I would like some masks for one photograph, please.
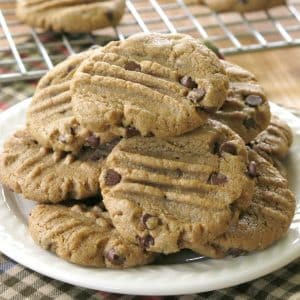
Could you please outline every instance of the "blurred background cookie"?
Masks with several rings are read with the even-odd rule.
[[[201,3],[205,4],[213,10],[217,11],[218,12],[235,11],[242,12],[252,11],[263,10],[276,6],[285,4],[287,2],[284,0],[200,0]]]
[[[30,0],[18,0],[17,2],[16,13],[20,20],[34,27],[42,28],[46,30],[52,30],[58,32],[67,32],[71,33],[90,32],[97,29],[109,26],[114,26],[120,21],[125,9],[125,0],[106,0],[102,1],[98,0],[90,0],[86,1],[82,0]]]

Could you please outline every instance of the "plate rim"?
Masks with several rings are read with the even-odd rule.
[[[259,278],[280,268],[299,257],[300,249],[300,234],[297,241],[292,246],[285,250],[285,256],[277,261],[273,259],[265,260],[263,266],[259,266],[256,270],[248,270],[225,276],[221,282],[215,282],[213,277],[205,283],[201,282],[205,276],[205,272],[201,274],[201,265],[206,266],[222,263],[229,265],[236,263],[239,265],[241,260],[246,259],[255,262],[257,257],[268,257],[268,253],[274,248],[279,246],[281,240],[273,246],[263,251],[257,252],[245,257],[231,258],[227,258],[220,260],[208,260],[208,262],[196,262],[187,264],[166,266],[148,266],[126,270],[116,270],[94,269],[80,267],[64,261],[53,254],[38,247],[31,240],[32,248],[28,250],[43,256],[40,257],[28,259],[28,255],[24,248],[25,244],[19,245],[20,251],[15,251],[14,246],[21,242],[15,240],[12,235],[4,231],[10,226],[21,225],[27,233],[27,240],[29,235],[25,227],[9,208],[6,204],[4,192],[4,188],[0,184],[0,215],[4,213],[2,209],[6,209],[6,215],[10,217],[9,222],[1,222],[0,227],[0,251],[4,254],[20,264],[45,276],[80,287],[116,293],[138,295],[178,295],[205,292],[238,285]],[[74,272],[73,276],[68,277],[62,272],[57,272],[57,263],[58,266],[76,270],[84,274],[88,272],[103,274],[102,278],[102,282],[95,282],[86,281],[79,276]],[[31,97],[22,102],[13,106],[0,114],[0,125],[17,113],[25,113]],[[191,281],[180,283],[183,279],[170,281],[166,277],[167,282],[159,276],[157,281],[157,271],[163,274],[172,276],[172,271]],[[296,117],[286,109],[272,103],[271,107],[281,110],[299,125],[297,131],[300,136],[300,118]],[[193,267],[199,269],[200,266],[200,272],[197,276],[198,281],[187,274],[181,272],[186,272]],[[143,279],[132,276],[141,276],[147,269],[153,280],[147,285]],[[123,278],[122,282],[116,279],[112,280],[107,279],[105,275]],[[41,260],[41,259],[47,257],[53,265]],[[13,128],[17,127],[20,124],[15,124]],[[10,244],[8,239],[12,239]],[[129,281],[134,282],[129,285]],[[298,230],[300,233],[300,224]],[[0,138],[2,134],[0,131]]]

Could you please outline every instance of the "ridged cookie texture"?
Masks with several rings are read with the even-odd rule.
[[[266,96],[261,86],[257,81],[253,74],[242,68],[226,61],[221,61],[224,67],[229,80],[229,91],[226,100],[220,110],[210,116],[212,118],[224,123],[240,135],[245,140],[246,144],[252,140],[269,125],[271,116],[269,104],[266,98]]]
[[[96,50],[90,50],[85,52],[71,56],[61,63],[56,66],[41,79],[38,85],[27,113],[27,126],[31,134],[39,143],[45,147],[67,152],[78,153],[83,146],[94,147],[113,139],[108,132],[101,134],[95,134],[89,130],[81,126],[72,113],[70,86],[70,81],[81,62]]]
[[[18,18],[24,22],[34,27],[37,27],[58,32],[68,32],[72,33],[89,32],[100,28],[117,25],[125,11],[125,1],[123,0],[71,0],[18,0],[16,11]]]
[[[121,268],[126,268],[144,265],[149,263],[154,260],[154,255],[146,252],[138,246],[125,241],[115,230],[107,213],[103,212],[99,206],[88,207],[84,205],[76,205],[69,207],[58,205],[48,205],[40,204],[34,208],[29,217],[29,231],[34,241],[44,249],[52,251],[58,256],[66,260],[75,264],[92,267]]]
[[[285,158],[293,142],[293,133],[291,129],[288,124],[279,118],[273,114],[270,125],[250,143],[251,148],[267,159],[272,158],[281,160]]]
[[[240,209],[248,207],[252,196],[254,184],[248,169],[247,151],[242,139],[227,127],[215,121],[210,121],[201,128],[180,137],[166,138],[166,139],[135,137],[124,139],[117,145],[108,157],[100,177],[100,185],[105,205],[112,219],[113,223],[122,236],[130,241],[141,245],[146,249],[153,252],[172,253],[184,248],[188,248],[201,253],[204,243],[223,233],[238,215]]]
[[[89,148],[85,149],[76,156],[62,152],[54,152],[50,149],[42,147],[33,139],[26,129],[18,131],[11,137],[7,141],[4,146],[4,150],[0,157],[0,182],[14,191],[18,193],[22,193],[26,198],[40,202],[59,202],[63,200],[75,198],[80,199],[96,195],[99,191],[99,184],[98,179],[100,174],[103,161],[114,146],[114,143],[106,144],[93,149]]]
[[[225,100],[228,87],[228,80],[223,67],[215,54],[197,40],[189,36],[180,34],[154,34],[140,34],[134,35],[124,41],[112,42],[103,48],[99,54],[95,54],[83,63],[73,78],[71,87],[73,111],[75,116],[82,125],[92,131],[101,132],[109,129],[114,132],[124,133],[128,128],[139,133],[144,136],[153,135],[158,137],[177,136],[203,125],[207,118],[207,111],[215,111],[222,105]]]
[[[268,9],[273,7],[276,6],[285,4],[287,2],[284,0],[200,0],[200,3],[204,3],[205,4],[212,9],[218,12],[224,12],[233,11],[244,12],[262,10]]]
[[[288,181],[280,175],[279,171],[261,156],[251,149],[249,152],[249,160],[255,163],[256,167],[256,185],[253,199],[248,209],[241,213],[238,222],[229,227],[228,231],[223,235],[215,240],[212,244],[214,248],[211,253],[217,252],[225,254],[238,255],[246,252],[265,249],[284,236],[288,230],[293,218],[295,209],[295,198],[288,186]],[[208,251],[205,255],[210,255],[210,252]]]

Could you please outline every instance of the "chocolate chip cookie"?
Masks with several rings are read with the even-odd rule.
[[[253,199],[248,209],[240,214],[238,222],[229,227],[226,233],[216,239],[210,246],[204,254],[208,256],[213,256],[216,252],[219,256],[232,255],[239,255],[251,251],[265,249],[284,236],[288,229],[293,219],[295,208],[295,198],[288,186],[288,181],[280,175],[279,171],[261,156],[251,149],[249,152],[249,158],[255,168],[256,175],[255,177],[256,185]]]
[[[128,130],[145,136],[154,135],[158,137],[177,136],[203,125],[207,118],[208,112],[212,112],[220,108],[225,100],[228,87],[228,80],[223,67],[216,55],[199,41],[189,36],[181,34],[137,34],[123,41],[111,42],[100,51],[85,61],[73,78],[71,87],[73,111],[76,118],[83,127],[95,132],[102,132],[108,129],[121,135]]]
[[[200,252],[203,244],[224,232],[238,215],[240,209],[248,207],[252,196],[254,182],[252,181],[253,169],[249,168],[246,148],[241,138],[227,127],[216,121],[209,121],[203,127],[179,137],[160,139],[153,137],[146,138],[138,136],[122,140],[114,149],[108,157],[100,177],[100,185],[105,205],[112,219],[113,223],[122,236],[132,242],[140,245],[149,251],[166,253],[172,253],[184,248],[188,248]]]
[[[148,264],[154,259],[154,254],[147,253],[141,247],[125,241],[115,230],[107,213],[103,212],[99,206],[88,207],[84,205],[76,205],[69,207],[58,205],[48,205],[40,204],[35,207],[31,213],[29,219],[29,231],[34,241],[44,249],[52,251],[58,256],[70,262],[84,266],[95,267],[118,268],[126,268]]]
[[[245,141],[247,143],[251,141],[269,125],[271,116],[269,104],[266,98],[266,96],[261,86],[257,81],[253,74],[242,68],[226,61],[221,61],[224,67],[229,80],[229,91],[226,100],[220,110],[215,113],[210,115],[210,117],[224,123],[240,135]]]
[[[89,56],[95,50],[91,50],[75,55],[71,56],[61,63],[56,66],[41,79],[38,85],[27,113],[27,125],[31,135],[43,146],[49,148],[56,150],[70,152],[77,154],[83,146],[92,148],[96,147],[100,144],[114,139],[107,131],[101,134],[95,134],[89,130],[81,126],[74,116],[72,112],[70,88],[70,81],[81,62]]]
[[[32,26],[42,28],[46,30],[52,30],[58,32],[68,32],[72,33],[89,32],[101,28],[109,26],[115,26],[120,21],[125,9],[125,0],[90,0],[86,1],[82,0],[18,0],[16,12],[19,19]]]
[[[281,160],[285,158],[293,142],[293,134],[291,129],[288,124],[273,114],[270,125],[251,142],[250,146],[261,155],[268,160],[273,158]]]
[[[243,12],[262,10],[268,9],[272,7],[282,5],[286,3],[286,1],[284,0],[201,0],[200,2],[205,4],[213,10],[220,12],[234,11]]]
[[[116,143],[110,143],[93,148],[88,148],[84,149],[76,156],[64,152],[54,151],[40,146],[31,136],[27,130],[19,130],[4,144],[4,150],[0,157],[0,182],[14,191],[18,193],[22,193],[26,198],[40,202],[59,202],[70,198],[81,199],[96,195],[99,191],[99,184],[98,180],[104,159]]]

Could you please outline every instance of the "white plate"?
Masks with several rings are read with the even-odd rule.
[[[296,194],[298,203],[296,215],[287,236],[267,250],[240,257],[217,260],[210,259],[203,261],[186,264],[168,265],[156,265],[126,270],[111,270],[84,268],[68,263],[41,249],[33,243],[26,229],[27,215],[33,203],[29,201],[22,201],[21,197],[0,186],[0,251],[21,264],[40,273],[65,282],[83,287],[117,293],[140,295],[175,295],[202,292],[228,287],[249,281],[274,271],[282,267],[298,257],[300,252],[300,184],[296,184],[300,176],[300,120],[285,109],[272,104],[272,110],[278,114],[282,119],[286,120],[293,129],[295,134],[295,141],[288,159],[286,161],[292,188]],[[0,150],[6,138],[25,123],[25,112],[30,100],[21,103],[0,114]]]

